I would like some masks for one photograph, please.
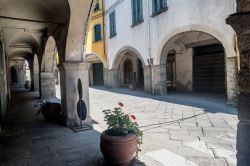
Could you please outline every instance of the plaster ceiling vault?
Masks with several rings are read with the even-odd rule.
[[[48,36],[52,35],[59,29],[63,27],[67,27],[68,23],[69,23],[70,11],[68,0],[0,0],[0,30],[2,31],[5,50],[8,58],[19,57],[31,58],[36,53],[41,59],[43,54],[44,49]]]

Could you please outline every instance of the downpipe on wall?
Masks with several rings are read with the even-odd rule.
[[[148,63],[150,67],[150,73],[151,77],[150,80],[151,78],[150,84],[151,82],[151,89],[152,95],[155,95],[154,84],[154,71],[153,60],[154,60],[151,55],[151,32],[150,21],[150,17],[151,17],[149,13],[150,13],[149,10],[150,12],[150,7],[149,3],[150,4],[149,0],[147,0],[147,7],[148,19],[147,23],[148,29],[148,36],[147,34],[148,40],[148,52],[149,56]]]

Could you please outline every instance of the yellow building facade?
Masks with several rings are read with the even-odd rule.
[[[89,72],[89,80],[90,85],[104,85],[104,68],[107,68],[107,59],[105,47],[105,32],[106,34],[105,25],[105,18],[104,10],[105,12],[104,3],[105,5],[104,0],[96,0],[95,5],[92,11],[89,25],[87,33],[86,48],[86,61],[90,63]]]
[[[92,12],[92,15],[90,20],[89,27],[87,33],[87,37],[86,52],[88,57],[91,56],[96,56],[104,63],[108,62],[107,61],[107,58],[105,48],[105,30],[104,5],[104,0],[96,0],[96,3],[94,8]],[[96,34],[99,33],[101,34]]]

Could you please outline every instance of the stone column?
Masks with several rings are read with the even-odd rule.
[[[34,91],[39,91],[39,73],[35,72],[34,73]]]
[[[41,98],[47,98],[54,97],[56,96],[55,87],[55,82],[54,73],[50,72],[41,72]]]
[[[153,76],[154,74],[153,84],[155,91],[156,94],[165,95],[167,94],[167,82],[166,69],[166,65],[154,65],[154,71]]]
[[[108,84],[107,82],[108,88],[119,88],[120,86],[119,71],[119,69],[111,69],[107,71],[108,79]]]
[[[235,57],[229,57],[226,59],[227,77],[226,76],[227,82],[227,104],[233,105],[237,105],[238,90],[237,77],[237,58]]]
[[[87,107],[88,114],[86,120],[82,123],[87,125],[92,126],[91,117],[90,119],[89,98],[89,86],[88,71],[88,67],[86,63],[78,62],[65,62],[59,65],[61,81],[61,96],[62,96],[61,100],[63,111],[63,115],[65,122],[66,126],[72,127],[79,126],[80,122],[77,113],[77,103],[79,99],[78,92],[78,79],[81,79],[83,92],[83,100],[85,103]]]
[[[144,69],[144,88],[145,92],[150,93],[152,92],[151,85],[151,75],[150,66],[146,66],[145,64]]]
[[[227,23],[231,25],[237,33],[238,41],[238,47],[240,55],[240,70],[238,78],[239,89],[238,104],[238,119],[240,120],[238,124],[237,135],[237,166],[248,166],[250,162],[250,140],[249,142],[250,134],[250,0],[237,0],[237,13],[232,15],[227,19]]]

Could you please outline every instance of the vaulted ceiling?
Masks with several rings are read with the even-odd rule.
[[[8,57],[8,58],[17,57],[29,57],[35,54],[42,55],[44,45],[47,40],[48,36],[53,35],[60,27],[68,24],[70,15],[70,10],[68,0],[0,0],[0,27],[3,35],[3,39],[5,46],[5,51]]]

